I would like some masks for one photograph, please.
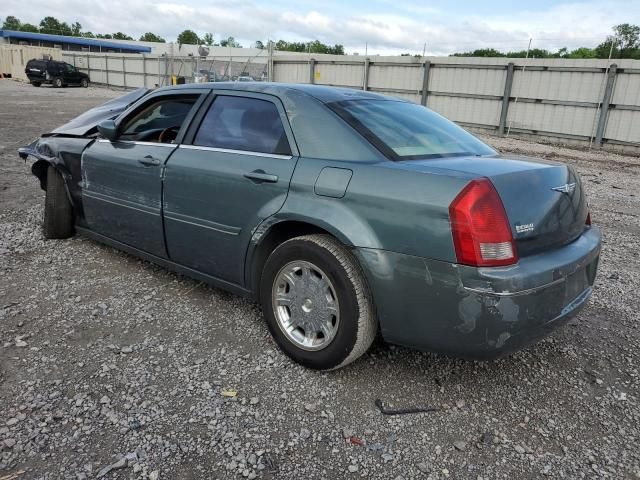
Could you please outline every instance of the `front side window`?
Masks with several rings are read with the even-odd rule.
[[[436,113],[422,106],[413,103],[389,100],[353,100],[329,104],[331,108],[389,157],[395,160],[405,160],[427,158],[438,158],[450,156],[471,156],[496,155],[494,150],[460,127]]]
[[[214,101],[202,122],[194,140],[194,145],[273,154],[290,155],[291,151],[277,107],[270,101],[253,98],[234,96],[218,96]]]
[[[65,63],[65,65],[67,72],[72,73],[76,71],[75,67],[69,64]]]
[[[120,130],[122,139],[169,143],[174,140],[192,108],[197,98],[196,96],[181,97],[173,96],[149,104],[129,118],[124,121]]]

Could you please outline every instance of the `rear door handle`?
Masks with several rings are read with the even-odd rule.
[[[244,174],[244,177],[256,183],[277,183],[278,179],[277,175],[268,174],[262,170],[256,170],[251,172]]]
[[[156,166],[160,165],[160,160],[155,158],[150,155],[146,155],[143,159],[139,159],[138,162],[143,165],[146,166]]]

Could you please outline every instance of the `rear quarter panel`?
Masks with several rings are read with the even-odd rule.
[[[293,219],[312,223],[332,233],[344,243],[356,247],[381,249],[453,262],[455,257],[450,228],[448,208],[450,203],[468,181],[468,175],[455,172],[444,173],[435,169],[425,168],[421,171],[410,170],[395,162],[387,161],[369,163],[332,161],[310,158],[301,158],[293,176],[288,197],[283,207],[276,216],[282,219]],[[318,195],[314,190],[314,184],[324,167],[334,167],[353,170],[353,174],[345,195],[341,198]]]

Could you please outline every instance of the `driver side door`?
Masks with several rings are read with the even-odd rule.
[[[174,151],[190,120],[206,93],[189,90],[188,94],[183,91],[178,93],[172,92],[153,96],[123,114],[122,118],[117,121],[118,134],[115,140],[98,139],[83,152],[81,164],[83,209],[86,224],[94,232],[161,258],[167,258],[164,238],[162,216],[162,179],[166,162]]]

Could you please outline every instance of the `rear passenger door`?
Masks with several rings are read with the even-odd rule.
[[[173,261],[235,284],[244,285],[244,261],[248,243],[256,226],[265,218],[277,212],[284,203],[297,159],[297,152],[283,106],[278,99],[269,95],[227,91],[218,91],[194,121],[189,134],[167,162],[164,182],[163,207],[166,239],[169,256]]]

